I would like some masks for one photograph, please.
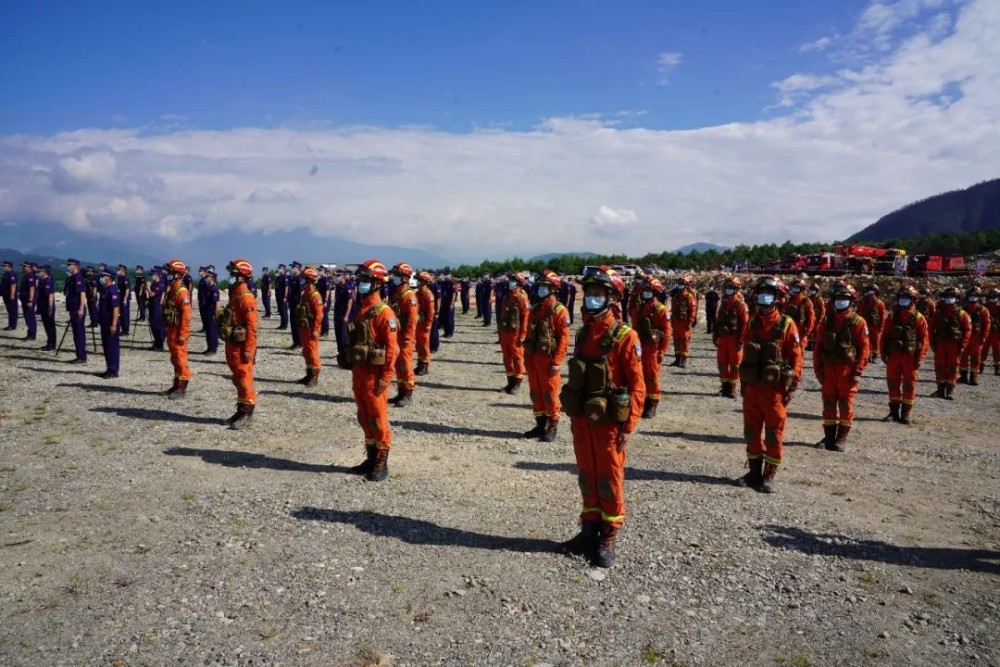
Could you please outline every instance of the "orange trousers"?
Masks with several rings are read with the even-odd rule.
[[[500,335],[501,347],[506,375],[512,377],[520,379],[524,377],[525,373],[524,354],[524,349],[518,337],[519,331],[501,331]]]
[[[617,424],[591,424],[584,417],[571,418],[574,451],[577,465],[579,486],[582,497],[581,518],[586,521],[601,521],[620,526],[625,518],[623,483],[626,451],[618,452],[616,442],[621,426]]]
[[[300,327],[300,340],[302,344],[302,355],[304,359],[307,370],[311,370],[318,374],[321,368],[320,354],[319,349],[319,332],[315,331],[315,336],[311,335],[315,330],[306,327]]]
[[[188,342],[186,339],[183,345],[179,344],[180,332],[180,327],[166,327],[166,340],[170,354],[170,358],[174,371],[174,378],[180,380],[190,380],[190,369],[188,359]]]
[[[754,460],[762,458],[768,463],[780,466],[783,456],[783,434],[788,414],[783,403],[783,392],[768,386],[753,384],[742,384],[744,427],[744,437],[746,441],[747,459]]]
[[[738,340],[735,336],[723,336],[719,338],[717,346],[717,359],[720,381],[728,383],[737,383],[739,379],[739,365],[741,364],[743,356],[743,349]]]
[[[886,375],[890,404],[901,403],[912,406],[916,397],[916,386],[918,378],[918,367],[913,354],[904,352],[894,352],[889,354],[886,369]]]
[[[558,372],[554,375],[551,374],[552,360],[548,354],[527,354],[526,362],[528,379],[534,417],[546,416],[553,421],[558,421],[561,409],[559,398],[561,382],[561,376]]]
[[[687,321],[677,321],[671,320],[671,327],[674,346],[675,354],[687,358],[691,336],[691,327]]]
[[[379,395],[374,394],[376,385],[383,372],[383,368],[364,365],[353,365],[352,370],[352,387],[357,408],[358,421],[363,430],[366,446],[375,445],[378,450],[388,450],[391,446],[391,433],[388,417],[388,388]]]
[[[411,340],[404,340],[399,338],[399,352],[395,364],[396,382],[398,387],[402,389],[413,390],[415,387],[415,377],[413,365],[413,358],[415,346],[415,341]]]
[[[225,347],[226,360],[232,375],[232,381],[237,390],[237,402],[250,405],[255,405],[257,396],[254,386],[254,360],[252,356],[248,364],[242,362],[242,347],[235,344],[227,343]]]
[[[418,362],[423,363],[429,363],[431,359],[431,351],[430,346],[432,322],[421,322],[417,324],[416,335],[416,349]]]
[[[986,363],[988,356],[992,350],[992,362],[995,367],[1000,367],[1000,333],[993,333],[989,338],[983,352],[982,363]]]
[[[962,371],[970,371],[978,373],[980,364],[982,361],[985,344],[985,336],[982,334],[972,333],[969,339],[969,343],[961,353],[959,368]]]
[[[869,333],[870,353],[872,357],[876,357],[880,356],[881,350],[881,341],[882,331],[880,327],[874,327],[870,325],[868,326]]]
[[[961,351],[959,348],[959,343],[955,341],[943,341],[936,344],[934,352],[934,362],[935,374],[937,382],[941,384],[946,384],[953,387],[957,382],[959,370],[959,360]]]
[[[852,378],[854,368],[846,364],[838,364],[825,366],[823,379],[821,383],[822,417],[824,427],[838,425],[851,426],[854,414],[853,408],[854,400],[859,388]]]
[[[647,345],[643,344],[642,351],[642,367],[646,393],[646,397],[653,403],[658,403],[660,399],[661,391],[660,368],[662,363],[663,355],[652,341]]]

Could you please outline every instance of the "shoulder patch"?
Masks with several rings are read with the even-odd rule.
[[[183,303],[186,304],[190,304],[190,298],[189,296],[185,294],[182,299]]]

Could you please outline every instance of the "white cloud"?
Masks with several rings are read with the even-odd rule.
[[[591,116],[548,119],[529,131],[494,129],[458,134],[418,127],[398,128],[364,127],[206,131],[79,130],[50,136],[0,136],[0,220],[62,223],[118,236],[151,247],[165,239],[191,239],[227,230],[274,231],[302,225],[318,233],[362,242],[421,247],[455,259],[523,255],[566,248],[638,254],[705,240],[722,244],[843,238],[896,207],[932,194],[996,177],[1000,138],[1000,2],[972,0],[950,8],[951,22],[937,18],[942,8],[924,13],[920,23],[896,24],[892,34],[909,33],[890,52],[878,53],[833,74],[790,73],[775,87],[796,99],[790,112],[766,121],[679,131],[617,126],[614,119]]]
[[[658,85],[663,86],[669,83],[669,74],[678,66],[683,62],[683,54],[679,52],[669,52],[665,51],[657,54],[656,62],[659,75]]]
[[[799,51],[803,53],[820,52],[825,50],[831,46],[834,42],[834,38],[828,36],[824,36],[812,42],[805,43],[800,46]]]

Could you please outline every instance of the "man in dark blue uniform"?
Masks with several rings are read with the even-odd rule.
[[[199,317],[201,321],[201,326],[200,333],[204,333],[206,330],[207,315],[206,317],[206,302],[207,298],[206,279],[207,267],[198,267],[199,279],[197,286],[197,300]],[[184,277],[190,274],[187,272]]]
[[[154,266],[152,270],[151,281],[148,286],[148,297],[149,321],[152,338],[151,351],[163,351],[166,334],[166,326],[164,316],[164,297],[167,285],[160,266]]]
[[[37,287],[38,277],[35,271],[35,264],[25,261],[22,268],[22,276],[19,293],[20,303],[27,329],[27,335],[21,340],[30,341],[35,341],[37,337],[37,322],[35,308],[37,301]]]
[[[477,302],[477,310],[482,318],[483,322],[482,326],[487,327],[491,326],[493,310],[492,307],[492,297],[494,289],[494,284],[488,273],[484,275],[477,283],[477,294],[476,298]]]
[[[217,284],[217,274],[210,268],[206,271],[205,280],[206,302],[204,314],[205,318],[206,349],[202,354],[211,355],[218,353],[219,333],[218,324],[215,317],[220,299],[220,291]]]
[[[76,356],[70,363],[77,364],[87,363],[86,332],[85,320],[86,314],[86,303],[88,296],[88,291],[85,279],[79,269],[79,260],[69,258],[67,262],[68,275],[64,284],[65,303],[69,316]]]
[[[117,378],[119,374],[120,348],[119,342],[120,304],[120,297],[114,275],[106,269],[101,276],[101,287],[99,307],[99,318],[102,347],[106,365],[106,371],[98,376],[104,379],[110,379]]]
[[[329,267],[325,266],[321,268],[321,277],[317,280],[316,287],[323,299],[323,316],[321,326],[320,335],[326,337],[329,333],[329,313],[332,301],[332,282]]]
[[[268,267],[263,267],[260,282],[260,287],[264,312],[263,319],[269,319],[271,315],[271,288],[272,278]]]
[[[463,315],[468,313],[470,309],[470,294],[471,282],[469,277],[463,277],[460,282],[460,296],[462,311]]]
[[[97,300],[99,288],[99,277],[93,266],[88,266],[85,271],[84,275],[84,279],[86,290],[86,300],[87,310],[89,314],[89,327],[93,328],[97,326]]]
[[[713,333],[720,296],[714,284],[711,284],[705,298],[707,333]]]
[[[510,290],[509,281],[505,272],[501,272],[494,284],[495,297],[494,312],[497,322],[497,330],[499,335],[500,324],[502,313],[502,308],[504,299]]]
[[[193,278],[190,272],[190,267],[186,266],[184,274],[182,278],[182,282],[184,287],[188,289],[189,293],[192,291],[193,282]]]
[[[0,278],[0,290],[2,290],[2,296],[8,319],[7,326],[2,330],[9,331],[17,329],[18,317],[18,305],[17,294],[18,280],[10,261],[4,260],[2,264],[3,270],[3,274]]]
[[[133,286],[133,291],[135,295],[138,309],[138,317],[137,322],[146,322],[147,296],[147,284],[144,272],[144,268],[140,265],[135,266],[135,274]]]
[[[289,289],[289,278],[286,272],[286,268],[284,264],[279,264],[277,268],[277,275],[274,282],[275,288],[275,294],[280,321],[278,330],[284,330],[288,328],[289,320],[289,314],[287,301]]]
[[[334,319],[335,335],[338,351],[343,350],[348,344],[348,324],[352,315],[354,300],[354,282],[350,275],[342,271],[338,271],[335,290],[334,313]]]
[[[575,320],[575,301],[577,289],[575,283],[567,277],[563,280],[557,296],[558,301],[564,305],[568,311],[571,325]]]
[[[441,284],[441,305],[439,316],[441,323],[441,329],[445,338],[450,338],[454,336],[455,324],[457,287],[455,282],[450,274],[442,277]]]
[[[47,264],[38,268],[39,278],[38,282],[37,303],[36,310],[41,320],[46,337],[46,344],[40,349],[46,351],[54,351],[56,347],[55,289],[51,266]]]
[[[295,317],[296,310],[301,300],[302,291],[305,282],[301,275],[302,264],[294,260],[291,264],[291,275],[289,279],[288,296],[287,302],[289,316],[293,318]],[[300,328],[296,322],[293,322],[291,328],[292,345],[287,349],[295,350],[301,349]]]
[[[442,317],[441,307],[442,303],[442,288],[440,280],[435,280],[430,283],[429,288],[434,297],[434,310],[435,314],[431,329],[430,338],[430,349],[432,353],[437,352],[440,346],[440,329]]]
[[[130,327],[131,323],[130,318],[131,288],[127,272],[127,267],[123,264],[118,264],[117,269],[116,286],[119,294],[120,302],[120,314],[119,318],[120,326],[120,334],[127,337],[130,333]]]

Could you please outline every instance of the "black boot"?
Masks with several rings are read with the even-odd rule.
[[[559,549],[563,554],[578,555],[595,554],[599,546],[600,538],[600,522],[593,520],[581,520],[581,528],[579,533],[568,541],[560,543]]]
[[[403,408],[407,406],[411,403],[412,399],[413,391],[410,389],[403,389],[395,404],[396,407]]]
[[[374,467],[377,451],[375,445],[365,445],[366,455],[366,460],[361,464],[351,467],[349,471],[353,474],[366,475],[371,472]]]
[[[230,430],[242,430],[248,427],[252,424],[255,405],[249,404],[241,404],[242,412],[230,425]]]
[[[418,363],[414,370],[414,374],[417,376],[424,376],[428,374],[429,367],[429,363],[425,362],[418,362]]]
[[[958,382],[960,384],[968,384],[969,380],[968,371],[962,370],[959,375]]]
[[[894,402],[890,402],[890,410],[889,414],[882,420],[885,422],[898,422],[900,418],[900,403]]]
[[[763,460],[759,458],[754,459],[749,459],[746,464],[749,470],[744,476],[736,480],[736,484],[741,487],[750,488],[754,489],[758,488],[763,478]]]
[[[241,415],[243,410],[243,403],[236,403],[236,410],[233,415],[223,420],[222,424],[225,426],[229,426],[233,424]]]
[[[671,367],[680,367],[681,363],[681,355],[677,354],[675,354],[675,361],[668,365]]]
[[[173,394],[178,390],[180,382],[179,379],[175,378],[171,387],[171,388],[166,391],[165,394],[168,397],[172,397]]]
[[[1000,376],[1000,363],[996,363],[998,364],[994,364],[994,372],[995,376]]]
[[[777,465],[770,463],[766,463],[764,467],[763,478],[758,490],[763,493],[775,493],[775,478],[778,467]]]
[[[521,378],[512,377],[509,378],[507,387],[504,388],[505,393],[512,395],[517,393],[521,386],[522,382]]]
[[[682,370],[687,368],[687,356],[681,356],[679,366]]]
[[[979,386],[978,379],[978,374],[975,370],[970,370],[968,384],[971,386]]]
[[[307,369],[305,375],[301,378],[295,381],[298,384],[307,385],[311,379],[312,373],[311,369]]]
[[[594,563],[597,567],[604,568],[611,568],[616,560],[615,545],[617,535],[621,526],[602,522],[600,529],[600,541]]]
[[[900,417],[897,422],[904,425],[911,425],[910,414],[912,409],[912,405],[908,404],[902,404],[901,409]]]
[[[831,451],[844,452],[846,451],[846,443],[851,427],[850,425],[840,424],[836,428],[836,439],[832,448]]]
[[[553,442],[556,440],[558,429],[558,421],[550,417],[547,417],[545,430],[540,440],[548,443]]]
[[[644,400],[643,410],[641,414],[641,418],[651,418],[649,413],[651,401],[647,396]]]
[[[315,369],[312,369],[307,372],[309,376],[305,384],[306,387],[314,387],[318,385],[319,370]]]
[[[648,418],[654,418],[657,413],[658,404],[659,400],[650,400],[648,408],[644,416]]]
[[[955,386],[950,384],[944,384],[944,396],[945,400],[954,400],[953,393]]]
[[[532,429],[524,433],[522,437],[529,438],[540,438],[544,435],[547,418],[544,415],[535,417],[536,426]]]
[[[177,380],[177,386],[172,392],[168,394],[169,399],[174,400],[182,398],[186,395],[186,392],[189,381],[187,380]]]
[[[826,450],[833,451],[833,450],[837,435],[837,425],[824,425],[824,437],[820,444],[822,444]]]
[[[387,463],[389,454],[389,449],[378,449],[376,453],[372,469],[365,475],[367,481],[380,482],[384,480],[388,477],[389,472]]]
[[[937,385],[937,390],[930,396],[938,398],[943,399],[946,397],[945,387],[947,386],[943,383],[938,382]]]

